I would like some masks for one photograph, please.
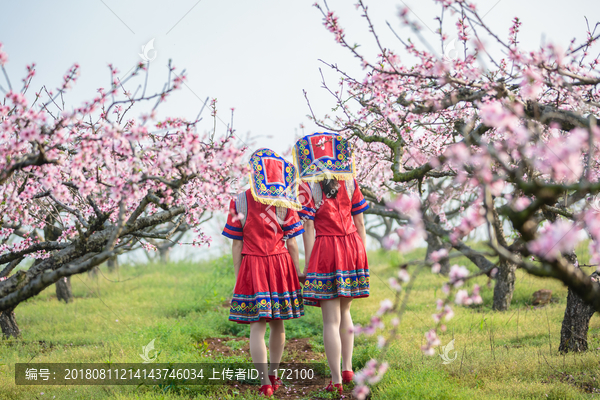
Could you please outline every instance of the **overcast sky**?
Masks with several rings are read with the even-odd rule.
[[[321,87],[320,67],[329,83],[336,83],[338,78],[319,60],[335,63],[356,77],[362,77],[363,72],[355,59],[335,42],[332,35],[322,26],[322,17],[311,1],[192,0],[164,1],[71,0],[35,1],[28,0],[10,1],[0,0],[0,39],[10,59],[6,67],[14,86],[24,76],[25,66],[33,62],[37,63],[37,74],[31,88],[36,91],[43,85],[55,88],[72,64],[79,63],[82,69],[79,81],[67,99],[74,105],[93,97],[97,88],[110,86],[107,64],[112,63],[124,74],[139,62],[142,46],[154,39],[154,51],[147,54],[156,57],[150,64],[150,87],[157,89],[166,81],[166,63],[171,59],[180,70],[187,69],[188,82],[162,109],[161,114],[194,118],[207,97],[218,99],[222,129],[230,119],[230,108],[235,108],[234,127],[243,141],[248,133],[257,138],[254,148],[269,147],[278,152],[284,152],[294,142],[296,135],[311,133],[318,130],[306,117],[309,112],[303,93],[306,89],[316,115],[321,116],[331,111],[334,102]],[[484,20],[503,38],[507,37],[512,18],[518,15],[522,22],[520,41],[524,47],[534,49],[544,42],[552,41],[567,46],[572,37],[585,38],[585,16],[594,24],[600,15],[600,1],[572,0],[568,2],[553,0],[485,0],[475,2],[485,16]],[[424,37],[432,40],[440,7],[432,0],[366,0],[385,47],[400,48],[384,22],[389,22],[403,38],[417,40],[411,30],[401,26],[397,14],[399,6],[409,6],[411,19],[420,21]],[[367,54],[374,54],[375,50],[364,21],[350,1],[329,0],[329,7],[337,12],[350,42],[360,43]],[[299,128],[300,124],[306,125],[303,133]],[[0,84],[6,86],[1,76]]]

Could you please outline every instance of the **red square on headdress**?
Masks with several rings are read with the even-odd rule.
[[[315,136],[310,138],[310,142],[314,160],[318,159],[322,157],[334,158],[334,137],[327,135],[321,136]]]
[[[265,179],[265,185],[277,184],[281,184],[285,186],[284,171],[285,166],[283,161],[275,158],[263,157],[263,163]]]

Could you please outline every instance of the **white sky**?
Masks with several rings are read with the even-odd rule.
[[[314,110],[319,117],[331,111],[333,101],[321,86],[320,67],[333,85],[339,78],[318,60],[335,63],[356,77],[364,76],[357,61],[334,41],[333,35],[323,27],[321,13],[311,5],[314,1],[183,0],[166,2],[100,0],[0,1],[0,40],[10,60],[6,66],[13,85],[19,87],[27,64],[37,63],[37,74],[31,89],[36,92],[44,83],[50,88],[56,87],[69,67],[76,62],[82,66],[79,81],[67,99],[73,105],[94,97],[97,87],[109,87],[108,63],[112,63],[124,74],[140,61],[141,47],[153,38],[157,57],[150,64],[150,88],[158,89],[165,81],[167,60],[172,59],[175,66],[188,72],[188,83],[162,107],[161,115],[195,117],[206,97],[217,98],[221,119],[229,122],[230,108],[235,107],[234,126],[239,136],[245,138],[248,133],[257,139],[254,148],[269,147],[281,153],[288,149],[298,135],[319,131],[306,117],[309,112],[302,90],[307,91]],[[512,18],[518,15],[522,22],[520,40],[525,48],[536,48],[543,40],[557,42],[566,47],[572,37],[585,38],[585,15],[593,26],[600,13],[600,1],[580,0],[563,1],[553,0],[486,0],[475,2],[485,15],[484,19],[503,39],[507,37]],[[405,4],[412,10],[410,17],[421,21],[424,36],[432,39],[437,23],[434,19],[441,7],[432,0],[367,0],[376,27],[384,40],[384,46],[401,49],[385,24],[387,20],[404,39],[417,37],[407,28],[401,26],[397,14],[398,7]],[[350,1],[329,0],[329,7],[337,13],[350,41],[360,43],[370,55],[375,52],[364,21]],[[298,127],[302,122],[307,127],[303,133]],[[0,75],[0,85],[7,86]]]

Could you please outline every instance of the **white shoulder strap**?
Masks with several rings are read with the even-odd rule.
[[[323,200],[323,196],[321,186],[319,182],[309,182],[309,185],[314,202],[315,206],[315,210],[318,210],[321,205]]]
[[[287,214],[287,208],[281,207],[277,206],[279,207],[276,207],[276,211],[277,221],[282,228],[283,228]]]
[[[355,192],[355,182],[352,178],[351,180],[347,180],[345,181],[346,189],[347,192],[350,200],[352,201],[354,190]]]
[[[235,203],[236,208],[236,212],[239,214],[240,213],[244,215],[240,221],[243,228],[244,227],[248,210],[247,205],[246,193],[242,192],[236,196]]]

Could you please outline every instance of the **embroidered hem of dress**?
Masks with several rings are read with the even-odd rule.
[[[235,294],[231,302],[229,320],[242,323],[256,322],[263,318],[270,320],[284,320],[298,318],[304,315],[303,300],[301,290],[280,293],[270,292],[260,292],[250,295],[245,295]]]

